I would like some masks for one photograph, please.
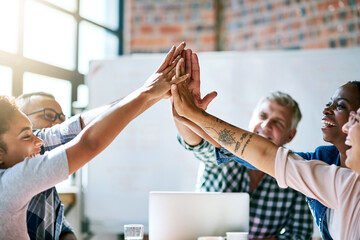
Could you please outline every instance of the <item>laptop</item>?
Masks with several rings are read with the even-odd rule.
[[[228,193],[208,192],[204,193],[194,192],[150,192],[149,199],[149,240],[195,240],[200,236],[225,236],[227,232],[249,232],[249,197],[248,193]]]

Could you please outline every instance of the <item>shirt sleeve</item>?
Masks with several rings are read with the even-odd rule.
[[[217,149],[216,147],[215,152],[216,156],[217,164],[220,165],[229,161],[235,161],[246,167],[250,169],[259,170],[253,166],[249,163],[233,154],[225,148],[221,147],[221,149]]]
[[[187,150],[192,151],[195,157],[199,160],[203,162],[208,164],[212,164],[216,165],[215,151],[215,147],[210,143],[204,140],[201,141],[198,145],[194,146],[189,145],[185,142],[181,136],[178,136],[177,138],[180,144]]]
[[[23,161],[6,170],[1,179],[3,186],[6,186],[4,190],[8,193],[6,198],[8,199],[15,208],[20,208],[24,203],[29,201],[32,197],[41,192],[54,186],[58,183],[66,179],[67,179],[69,173],[68,168],[68,163],[65,149],[62,146],[52,151],[47,152],[43,155],[31,158],[27,158]]]
[[[69,223],[65,218],[65,217],[64,215],[63,219],[61,231],[61,234],[59,235],[70,232],[74,233],[74,231]]]
[[[78,135],[81,131],[80,115],[77,115],[73,117],[60,124],[58,124],[50,128],[41,129],[36,131],[35,134],[36,135],[44,141],[43,148],[44,152],[49,151],[53,149],[70,141]]]
[[[316,199],[329,208],[337,209],[341,200],[339,197],[341,193],[336,190],[343,190],[347,175],[352,175],[353,171],[349,169],[339,167],[335,165],[330,165],[318,160],[313,160],[309,161],[305,160],[296,154],[291,153],[290,150],[280,147],[277,153],[275,163],[275,176],[280,187],[285,188],[288,186],[300,192],[309,197]]]
[[[178,140],[181,145],[186,149],[193,152],[194,155],[200,162],[196,187],[196,190],[202,192],[231,192],[238,191],[241,184],[240,180],[242,176],[240,173],[241,169],[241,165],[236,165],[236,163],[232,161],[219,165],[217,164],[215,154],[215,147],[210,143],[204,140],[200,144],[196,146],[191,146],[187,144],[179,135]]]

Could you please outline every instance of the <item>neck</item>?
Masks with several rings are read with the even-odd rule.
[[[346,150],[347,150],[350,148],[342,143],[341,145],[336,145],[334,144],[337,148],[339,152],[340,156],[340,162],[342,167],[346,167],[345,162],[346,158],[347,158],[346,154]]]

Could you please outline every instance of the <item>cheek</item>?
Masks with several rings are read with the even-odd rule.
[[[347,123],[349,118],[349,114],[338,114],[336,118],[337,122],[339,126],[340,129],[341,127],[341,130],[343,126]]]

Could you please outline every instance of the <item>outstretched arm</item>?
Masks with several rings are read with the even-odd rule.
[[[274,177],[275,172],[274,167],[276,154],[278,147],[270,141],[260,136],[234,126],[218,118],[207,113],[203,110],[197,107],[189,90],[185,84],[179,84],[177,85],[173,85],[171,89],[174,100],[174,107],[179,115],[188,119],[200,127],[212,138],[222,146],[229,150],[237,156],[247,161],[259,169]]]
[[[189,76],[185,75],[173,79],[175,72],[175,63],[169,64],[170,61],[174,53],[174,49],[173,47],[158,70],[148,79],[142,87],[136,90],[120,101],[107,108],[104,112],[93,121],[91,121],[77,137],[65,145],[69,168],[69,174],[74,172],[85,164],[108,146],[114,139],[127,125],[131,121],[148,108],[164,97],[169,90],[171,85],[185,80]],[[177,64],[183,64],[182,58]]]
[[[197,106],[205,110],[210,102],[215,98],[217,94],[216,92],[212,92],[208,94],[202,99],[200,92],[200,68],[197,55],[189,49],[182,52],[185,59],[185,66],[183,65],[176,70],[176,76],[182,75],[186,73],[190,74],[190,78],[187,81],[187,85],[192,95],[196,102]],[[220,148],[221,146],[204,132],[201,128],[192,122],[187,119],[182,117],[177,114],[173,106],[172,111],[174,122],[177,128],[179,133],[183,138],[186,143],[192,146],[198,145],[204,139],[210,142],[216,147]]]
[[[181,54],[183,51],[187,43],[183,42],[176,47],[174,45],[170,50],[167,55],[159,66],[156,70],[153,75],[149,77],[148,81],[150,81],[160,75],[164,73],[163,72],[167,67],[171,66],[173,70],[181,57]],[[124,99],[119,99],[108,105],[100,107],[81,113],[80,122],[81,120],[81,127],[83,128],[86,126],[98,116],[110,107],[114,105],[123,100]],[[149,107],[154,103],[148,103]],[[166,97],[166,95],[163,96]]]

